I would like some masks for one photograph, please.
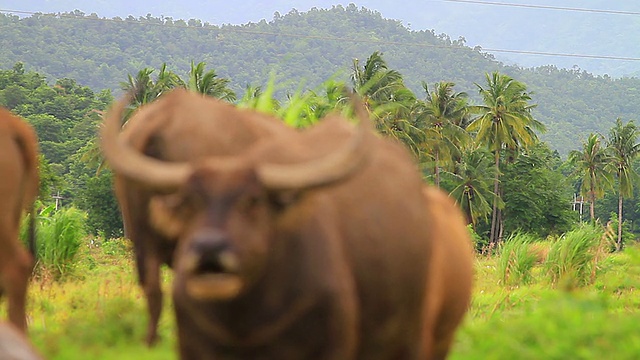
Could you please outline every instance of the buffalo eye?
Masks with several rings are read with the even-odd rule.
[[[240,211],[247,214],[251,215],[255,215],[256,211],[259,206],[263,201],[263,196],[260,194],[246,194],[240,199],[237,206]]]
[[[181,197],[181,205],[189,209],[198,209],[204,207],[206,203],[204,195],[194,192],[188,192]]]
[[[149,209],[150,221],[155,230],[168,237],[177,237],[183,232],[185,220],[189,217],[188,210],[182,204],[182,198],[177,195],[170,195],[168,196],[158,196],[150,198]]]
[[[268,195],[269,203],[276,211],[280,212],[286,210],[290,206],[294,204],[299,200],[301,196],[301,192],[293,190],[288,190],[284,191],[278,191],[272,192]]]

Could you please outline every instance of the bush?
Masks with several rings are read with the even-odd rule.
[[[83,177],[85,184],[80,189],[74,203],[80,208],[88,213],[86,221],[88,230],[96,236],[99,232],[104,232],[107,237],[118,237],[123,235],[123,224],[119,207],[113,189],[113,183],[112,174],[108,171],[102,171],[99,175],[89,177],[87,176]]]
[[[490,248],[491,250],[489,239],[480,235],[476,232],[471,224],[466,226],[469,232],[476,251],[483,254],[490,252]]]

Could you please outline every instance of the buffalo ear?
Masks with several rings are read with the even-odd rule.
[[[181,199],[178,195],[153,196],[149,203],[149,212],[150,222],[153,228],[164,236],[171,238],[177,238],[183,232],[185,224],[186,217],[180,209]]]

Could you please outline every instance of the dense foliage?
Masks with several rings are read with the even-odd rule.
[[[111,178],[107,172],[95,178],[98,164],[88,160],[96,138],[98,126],[102,113],[113,99],[108,89],[96,94],[90,88],[78,85],[73,79],[59,79],[52,86],[46,82],[46,78],[38,73],[25,71],[22,63],[17,63],[9,70],[0,70],[0,105],[4,106],[25,119],[33,126],[37,134],[42,155],[40,166],[41,179],[40,196],[45,205],[57,203],[62,206],[74,204],[81,209],[88,211],[88,221],[91,232],[103,231],[109,236],[122,235],[122,226],[116,201],[112,191]]]
[[[54,196],[87,211],[91,231],[115,237],[123,233],[117,205],[110,188],[110,173],[95,174],[102,164],[95,139],[96,128],[107,105],[113,100],[111,89],[135,91],[134,104],[139,105],[152,101],[165,91],[177,86],[272,112],[291,125],[304,126],[315,122],[332,109],[344,109],[346,93],[352,89],[364,100],[381,134],[401,140],[415,155],[427,180],[452,192],[478,234],[496,243],[515,231],[532,232],[542,236],[564,232],[578,219],[569,211],[573,192],[587,192],[577,173],[581,165],[573,161],[562,164],[562,155],[592,134],[635,127],[624,118],[639,111],[640,102],[634,100],[637,79],[615,79],[594,76],[578,69],[565,70],[548,67],[530,69],[502,66],[489,55],[433,32],[411,31],[398,22],[382,18],[379,13],[353,6],[276,14],[273,20],[239,26],[215,26],[192,20],[187,22],[165,18],[103,19],[78,12],[59,15],[38,14],[25,18],[0,14],[0,28],[11,45],[0,56],[0,63],[19,59],[0,72],[0,103],[28,120],[38,132],[43,159],[45,197]],[[595,199],[609,205],[609,194],[619,195],[617,205],[594,209],[603,223],[615,212],[621,225],[637,207],[633,192],[635,153],[616,155],[624,158],[624,171],[609,171],[620,176],[602,186],[603,193]],[[602,144],[613,159],[614,137]],[[633,131],[625,141],[635,147],[637,134]],[[276,74],[265,90],[260,86],[270,74]],[[41,68],[42,73],[26,69]],[[431,86],[428,78],[438,80]]]
[[[346,81],[353,58],[363,59],[375,51],[383,53],[390,67],[404,75],[406,85],[416,93],[420,91],[422,82],[448,81],[457,84],[459,91],[467,92],[472,99],[479,99],[474,83],[482,83],[484,74],[497,70],[526,83],[533,99],[538,106],[533,113],[550,130],[541,137],[563,156],[573,149],[578,149],[580,141],[590,133],[605,133],[617,117],[632,119],[640,110],[639,80],[634,78],[613,79],[606,76],[594,76],[578,68],[568,70],[547,66],[531,69],[503,65],[482,51],[465,46],[464,40],[454,40],[430,31],[412,31],[398,21],[384,19],[380,13],[350,5],[299,12],[294,10],[284,15],[277,14],[272,20],[242,25],[210,25],[194,19],[187,21],[153,16],[106,19],[77,12],[59,15],[36,14],[25,18],[9,15],[0,15],[0,31],[3,35],[3,50],[0,54],[0,68],[8,68],[21,61],[28,70],[36,70],[51,79],[70,78],[97,91],[107,88],[116,89],[127,74],[132,74],[145,67],[158,68],[163,62],[179,74],[186,74],[192,61],[202,61],[215,68],[220,76],[230,79],[232,89],[238,93],[247,86],[261,85],[271,72],[276,71],[282,91],[293,92],[300,87],[300,80],[304,79],[303,87],[314,89],[332,75]],[[69,149],[55,149],[62,154]]]
[[[478,234],[494,243],[517,231],[533,233],[543,237],[568,231],[579,218],[571,210],[571,195],[582,187],[579,176],[565,177],[577,173],[575,159],[566,163],[546,144],[538,141],[536,131],[545,127],[531,116],[534,107],[525,84],[500,73],[486,74],[487,85],[476,84],[485,94],[484,105],[471,105],[465,93],[456,92],[453,82],[436,83],[431,91],[429,85],[422,84],[427,97],[422,101],[405,85],[403,74],[389,67],[379,52],[373,52],[361,66],[357,60],[353,62],[350,84],[334,80],[325,81],[317,92],[299,92],[282,102],[273,98],[274,82],[270,82],[265,89],[249,87],[239,101],[241,106],[250,106],[273,113],[292,126],[305,126],[317,121],[330,110],[346,109],[347,92],[352,88],[362,97],[381,134],[401,140],[415,155],[423,170],[425,179],[449,191],[461,206]],[[87,222],[92,233],[112,237],[122,235],[122,225],[108,170],[98,171],[102,165],[95,134],[102,113],[112,97],[108,89],[97,94],[69,79],[58,80],[53,86],[47,85],[44,77],[34,72],[25,72],[22,63],[16,63],[11,70],[0,71],[0,79],[4,79],[4,88],[0,88],[0,103],[28,120],[38,133],[43,154],[43,201],[62,200],[63,204],[74,204],[88,213]],[[175,87],[183,87],[232,101],[237,95],[227,87],[228,79],[218,77],[214,70],[205,71],[204,63],[192,64],[186,81],[163,65],[158,72],[151,68],[143,68],[121,83],[122,89],[135,92],[134,103],[139,106],[154,100],[164,92]],[[509,119],[503,126],[508,132],[496,135],[504,142],[496,144],[494,135],[489,136],[492,126],[491,117],[502,116]],[[628,217],[606,197],[602,202],[608,204],[602,223],[613,213]],[[510,110],[499,116],[496,111],[505,98]],[[616,193],[612,183],[606,182],[607,193]],[[626,208],[635,209],[636,200],[632,197]],[[629,180],[634,179],[635,168],[629,168]],[[632,164],[635,155],[629,154],[628,163]],[[5,95],[12,93],[25,94],[21,97]],[[613,154],[608,146],[602,150]],[[502,175],[497,184],[495,174]]]

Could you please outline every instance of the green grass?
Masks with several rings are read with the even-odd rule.
[[[545,264],[538,262],[531,268],[531,281],[514,286],[504,286],[501,282],[502,274],[498,271],[500,255],[477,257],[473,300],[467,316],[457,335],[450,359],[640,359],[640,339],[637,335],[640,319],[640,245],[630,245],[621,253],[605,253],[597,262],[592,261],[596,269],[594,281],[581,286],[554,286],[545,271]],[[52,360],[99,359],[176,360],[176,337],[170,298],[171,273],[165,269],[162,277],[166,302],[159,328],[162,340],[156,348],[148,349],[143,343],[147,319],[145,301],[134,274],[134,266],[128,242],[122,240],[98,241],[91,245],[85,237],[76,255],[75,265],[59,281],[49,277],[35,277],[30,288],[28,307],[31,339],[45,357]]]
[[[637,335],[640,319],[640,245],[634,244],[621,253],[607,254],[598,259],[592,257],[585,261],[566,261],[565,268],[574,269],[569,264],[581,264],[587,280],[595,273],[593,281],[578,283],[572,282],[571,286],[555,286],[545,270],[550,263],[536,265],[533,269],[535,280],[526,285],[506,287],[501,284],[502,274],[498,271],[499,257],[478,257],[476,264],[476,278],[474,296],[469,312],[457,335],[456,342],[450,358],[458,360],[479,359],[640,359],[640,339]],[[574,255],[565,256],[584,259],[583,246],[575,245],[587,240],[570,240],[565,249],[574,249]],[[578,235],[570,235],[581,238],[585,233],[579,229]],[[575,274],[570,277],[572,281],[578,278]]]
[[[87,239],[83,244],[78,255],[79,260],[71,271],[61,280],[55,281],[49,277],[36,278],[30,288],[30,296],[28,306],[31,337],[36,346],[47,359],[73,360],[78,359],[129,359],[134,360],[157,359],[176,359],[175,350],[175,337],[169,291],[170,277],[168,270],[164,269],[163,286],[166,302],[159,328],[159,333],[163,340],[157,347],[150,349],[143,345],[147,319],[146,306],[142,292],[138,285],[134,272],[134,265],[127,242],[116,239],[106,242],[95,241],[92,246]]]
[[[640,354],[640,340],[637,335],[637,325],[640,320],[640,315],[637,310],[619,311],[607,296],[591,291],[573,293],[540,290],[535,293],[535,301],[520,301],[523,294],[515,294],[505,302],[513,304],[490,317],[469,318],[459,333],[451,359],[617,359],[637,359]]]

